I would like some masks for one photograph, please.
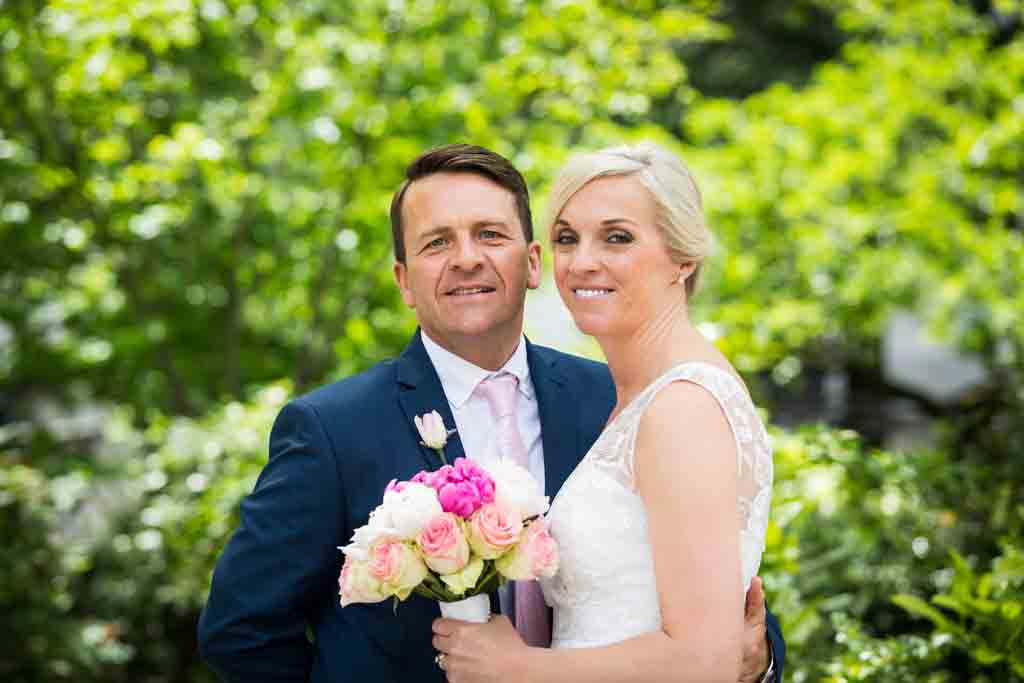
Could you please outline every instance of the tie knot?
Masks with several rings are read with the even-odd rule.
[[[517,402],[516,392],[518,384],[518,378],[508,373],[502,373],[485,379],[478,384],[476,392],[488,402],[495,420],[515,414]]]

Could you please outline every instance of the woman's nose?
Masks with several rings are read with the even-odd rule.
[[[586,244],[581,242],[574,248],[569,256],[569,271],[575,274],[581,274],[596,271],[599,267],[599,260],[597,255],[592,247]]]

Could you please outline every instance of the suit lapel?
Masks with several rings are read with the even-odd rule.
[[[554,361],[546,358],[531,344],[527,342],[528,363],[537,398],[544,457],[546,495],[553,498],[580,459],[578,439],[578,402],[573,399],[567,380]]]
[[[439,378],[422,343],[421,334],[418,329],[412,340],[397,361],[396,368],[396,379],[398,386],[398,400],[406,417],[407,427],[412,433],[422,458],[430,469],[437,469],[442,463],[436,452],[422,444],[414,423],[414,417],[436,410],[443,418],[445,426],[450,429],[456,428],[448,400],[445,395]],[[461,440],[457,433],[449,437],[445,451],[446,458],[450,464],[458,457],[463,457],[464,451]]]

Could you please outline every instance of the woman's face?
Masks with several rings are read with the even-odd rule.
[[[641,330],[671,312],[685,295],[683,285],[677,282],[681,273],[688,273],[693,268],[673,262],[663,237],[656,225],[656,205],[648,190],[633,175],[601,177],[586,184],[565,205],[552,228],[554,275],[560,294],[580,330],[595,337],[629,335]]]

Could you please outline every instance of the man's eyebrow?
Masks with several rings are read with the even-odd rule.
[[[499,219],[482,219],[474,222],[471,227],[475,229],[490,227],[499,227],[507,229],[509,225],[506,221]]]
[[[429,230],[416,236],[416,243],[422,243],[425,241],[429,241],[439,236],[450,234],[452,231],[450,227],[443,225],[429,229]]]

